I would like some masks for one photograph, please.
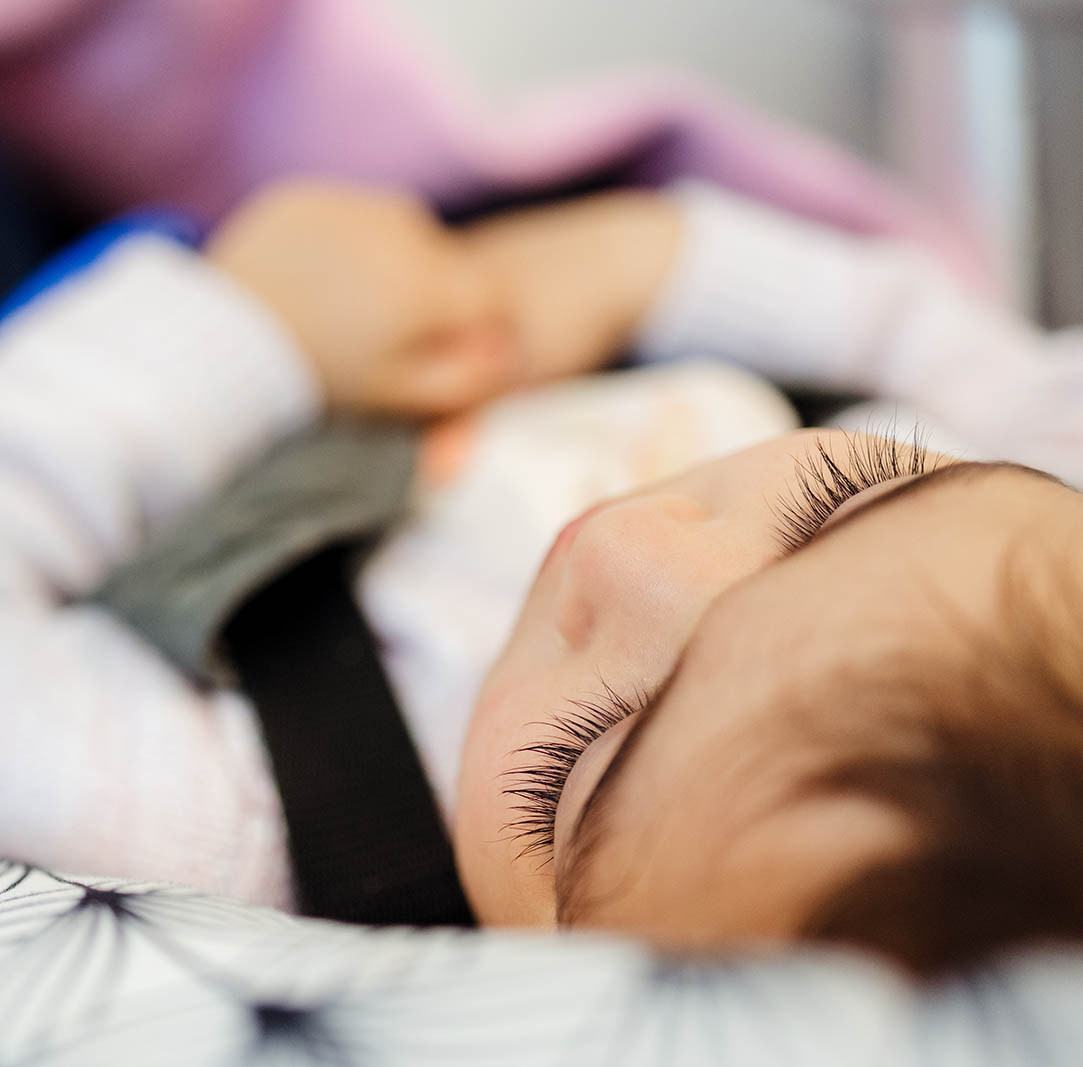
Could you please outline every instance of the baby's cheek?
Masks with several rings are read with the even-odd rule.
[[[513,765],[513,752],[523,744],[521,717],[509,715],[508,696],[503,687],[490,689],[487,685],[475,709],[462,754],[454,830],[456,841],[468,842],[491,843],[501,836],[501,830],[508,821],[506,798],[502,795],[506,783],[505,774]]]
[[[519,858],[522,846],[509,826],[515,814],[503,792],[501,772],[506,770],[506,749],[478,743],[464,760],[453,837],[457,866],[468,898],[481,925],[545,926],[553,924],[555,908],[551,877],[538,874],[535,865]]]
[[[555,901],[551,871],[519,857],[523,844],[509,827],[516,817],[512,800],[503,793],[510,783],[507,772],[530,760],[515,751],[541,738],[545,731],[536,724],[548,718],[553,707],[545,705],[536,674],[530,680],[517,672],[498,668],[484,688],[474,714],[463,755],[453,835],[457,864],[468,896],[478,918],[485,925],[551,926],[555,924]]]
[[[452,834],[456,861],[465,891],[480,922],[485,923],[493,922],[500,909],[501,874],[493,843],[499,836],[500,826],[494,815],[498,809],[498,798],[494,796],[491,773],[486,773],[487,760],[483,742],[473,733],[463,753]]]

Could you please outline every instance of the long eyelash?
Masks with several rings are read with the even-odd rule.
[[[847,457],[843,464],[838,463],[828,451],[822,439],[818,439],[805,458],[795,463],[796,487],[773,506],[778,522],[775,531],[781,554],[790,554],[807,544],[841,505],[866,489],[900,477],[921,475],[929,469],[930,453],[924,445],[921,427],[915,427],[911,443],[902,444],[892,435],[879,436],[855,435],[847,437]]]
[[[630,700],[621,696],[603,682],[604,693],[591,700],[569,700],[570,709],[556,714],[545,724],[553,731],[551,737],[515,750],[513,755],[530,758],[531,762],[503,772],[511,784],[501,792],[517,801],[510,809],[518,814],[502,828],[513,840],[523,842],[517,858],[540,854],[546,856],[542,866],[552,859],[557,806],[568,778],[577,761],[591,744],[610,729],[649,705],[651,697],[645,690],[637,689]]]

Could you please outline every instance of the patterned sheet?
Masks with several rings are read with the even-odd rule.
[[[177,887],[70,878],[0,861],[0,1064],[141,1065],[470,1065],[739,1065],[743,1067],[926,1067],[1037,1067],[1078,1064],[1083,1046],[1083,954],[1053,951],[1019,958],[935,988],[916,989],[867,961],[835,954],[803,953],[782,958],[705,963],[665,959],[636,944],[595,938],[363,929],[298,919]]]

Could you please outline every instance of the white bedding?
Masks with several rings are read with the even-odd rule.
[[[780,1067],[1038,1067],[1079,1064],[1083,1042],[1083,953],[1064,951],[1019,956],[964,979],[921,990],[867,960],[839,954],[806,952],[772,959],[736,959],[712,964],[664,960],[636,943],[585,937],[363,929],[295,918],[178,887],[60,877],[0,861],[0,1064],[97,1065],[361,1064],[368,1065],[618,1065]]]

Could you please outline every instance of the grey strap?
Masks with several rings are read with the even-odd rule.
[[[153,537],[134,560],[115,571],[93,599],[127,622],[194,679],[228,685],[234,680],[217,650],[222,631],[240,605],[255,592],[321,548],[347,539],[380,534],[402,513],[413,471],[416,436],[409,425],[374,420],[325,423],[282,442],[224,491]]]

